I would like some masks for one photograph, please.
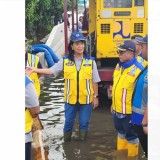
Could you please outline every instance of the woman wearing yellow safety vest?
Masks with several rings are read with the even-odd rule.
[[[117,147],[118,153],[122,153],[122,151],[128,152],[128,157],[133,158],[138,156],[138,148],[139,140],[136,133],[135,132],[131,123],[132,105],[132,97],[134,88],[134,84],[136,79],[140,73],[144,68],[137,60],[135,55],[136,47],[133,41],[129,40],[126,40],[123,45],[118,46],[118,52],[120,61],[117,65],[114,71],[113,78],[112,99],[112,111],[114,119],[114,125],[118,132],[117,141]],[[127,159],[127,157],[125,158],[122,159]]]
[[[33,84],[31,80],[26,76],[25,77],[25,160],[31,160],[31,144],[33,140],[32,137],[32,132],[33,118],[37,117],[40,111],[38,98]]]
[[[50,75],[52,74],[56,77],[62,70],[64,73],[64,77],[65,81],[64,88],[65,113],[64,138],[65,141],[70,141],[71,139],[72,131],[75,119],[77,112],[79,113],[79,139],[82,140],[86,140],[87,136],[87,133],[91,115],[92,109],[97,107],[99,103],[98,98],[98,82],[100,82],[99,74],[98,73],[96,64],[93,57],[89,56],[84,50],[85,46],[85,39],[82,34],[83,33],[77,32],[73,32],[70,37],[70,42],[68,46],[68,52],[69,52],[67,56],[65,56],[52,67],[48,69],[37,69],[30,67],[28,67],[28,72],[35,72],[37,73]]]

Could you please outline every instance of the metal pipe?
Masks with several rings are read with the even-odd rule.
[[[74,0],[72,0],[72,32],[74,32]]]
[[[78,0],[76,0],[76,28],[78,32]]]
[[[68,19],[67,10],[67,0],[64,0],[64,33],[65,47],[65,54],[69,53],[68,52],[68,30],[67,23]]]

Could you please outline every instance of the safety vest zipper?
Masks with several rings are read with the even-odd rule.
[[[77,73],[77,102],[79,102],[79,72],[81,70],[82,64],[84,59],[82,59],[81,64],[79,71],[78,70]],[[77,68],[77,67],[76,66],[76,68]]]
[[[77,102],[79,102],[79,71],[77,71]]]

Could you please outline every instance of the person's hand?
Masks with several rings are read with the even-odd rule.
[[[113,110],[112,105],[111,104],[110,111],[112,114]]]
[[[28,77],[31,73],[35,72],[35,68],[33,67],[26,67],[25,72],[25,73]]]
[[[143,132],[146,134],[148,134],[148,125],[147,127],[143,127]]]
[[[99,102],[98,98],[94,97],[92,104],[93,108],[94,109],[98,107],[99,103]]]

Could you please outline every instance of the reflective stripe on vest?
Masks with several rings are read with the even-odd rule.
[[[66,58],[65,60],[64,58],[64,77],[65,81],[64,90],[64,101],[70,104],[74,104],[77,102],[79,102],[81,104],[88,104],[92,102],[93,100],[93,94],[94,94],[92,82],[92,76],[93,60],[91,59],[83,59],[80,70],[78,71],[77,71],[75,63]]]
[[[29,133],[32,129],[33,121],[33,119],[28,108],[27,110],[26,108],[25,113],[25,133]],[[25,76],[25,86],[26,86],[32,81],[28,78],[30,77]]]
[[[39,98],[40,94],[40,84],[39,80],[38,75],[37,73],[31,73],[29,77],[30,77],[34,84],[34,86],[36,90],[37,95]],[[28,66],[38,68],[39,58],[38,56],[28,53],[28,63],[27,64]]]

